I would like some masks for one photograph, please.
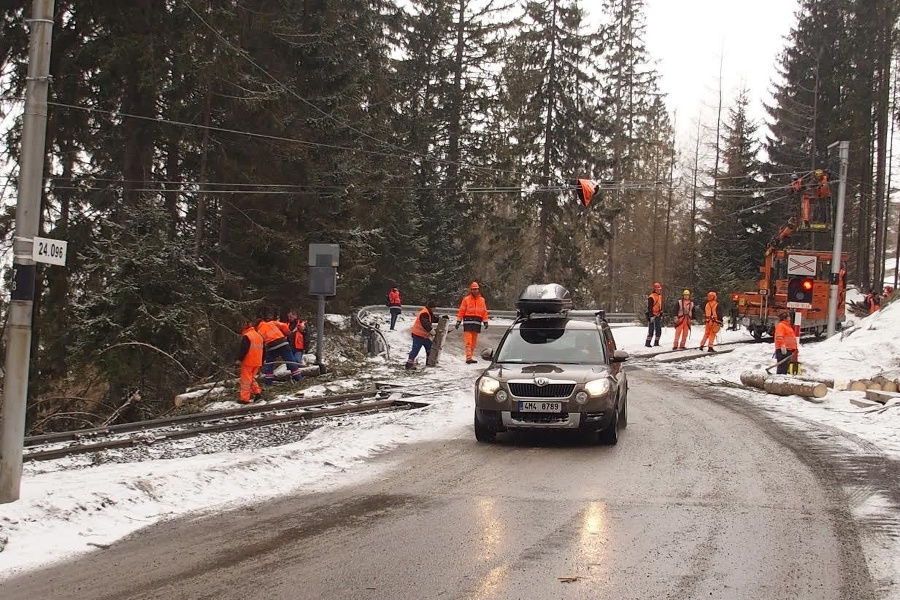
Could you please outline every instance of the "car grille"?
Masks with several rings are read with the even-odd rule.
[[[509,383],[510,393],[516,397],[539,398],[567,398],[572,394],[575,388],[575,384],[563,383],[565,384],[550,384],[543,386],[538,386],[532,383]]]
[[[534,423],[536,424],[563,423],[567,422],[569,417],[568,413],[535,413],[513,412],[512,411],[511,416],[515,421],[522,422]]]

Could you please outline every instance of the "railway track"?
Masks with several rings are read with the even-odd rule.
[[[305,398],[276,403],[263,404],[162,419],[116,425],[94,429],[63,432],[26,437],[23,457],[24,461],[47,461],[82,454],[147,445],[209,434],[295,422],[305,422],[342,415],[405,410],[424,407],[428,404],[414,399],[439,392],[414,388],[400,388],[388,385],[368,390],[337,395]]]

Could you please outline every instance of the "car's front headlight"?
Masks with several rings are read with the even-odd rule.
[[[585,391],[589,394],[594,397],[602,396],[608,393],[610,386],[608,379],[598,379],[590,381],[585,385]]]
[[[497,392],[500,388],[500,382],[497,380],[487,376],[483,376],[479,381],[479,392],[486,394],[493,394]]]

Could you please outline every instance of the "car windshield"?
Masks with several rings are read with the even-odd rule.
[[[543,363],[566,364],[605,364],[606,360],[599,331],[595,329],[567,329],[564,324],[552,326],[542,324],[534,325],[526,322],[508,334],[498,351],[496,363]]]

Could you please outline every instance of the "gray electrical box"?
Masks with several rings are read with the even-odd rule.
[[[336,286],[337,270],[332,267],[310,267],[309,286],[309,294],[315,296],[336,296]]]
[[[308,266],[313,267],[330,267],[335,268],[339,266],[339,244],[309,244],[309,262]]]

